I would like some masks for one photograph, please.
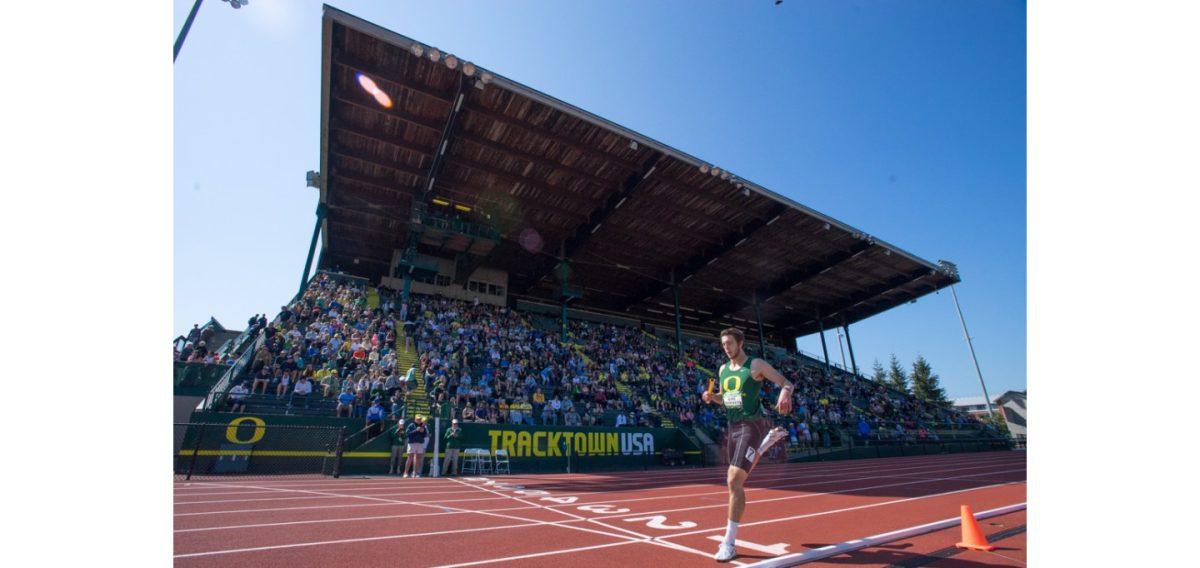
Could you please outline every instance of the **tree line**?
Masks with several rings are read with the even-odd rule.
[[[924,357],[919,354],[913,363],[910,371],[906,371],[894,353],[893,353],[890,358],[889,367],[886,371],[877,359],[873,363],[873,373],[871,379],[878,383],[885,384],[901,392],[909,394],[922,401],[948,407],[950,403],[946,396],[945,390],[941,387],[938,375],[933,372],[932,367]]]

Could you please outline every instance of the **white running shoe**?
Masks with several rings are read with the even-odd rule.
[[[719,562],[727,562],[732,560],[736,555],[736,553],[734,545],[723,542],[719,545],[718,550],[714,556],[714,559]]]
[[[757,454],[762,455],[772,446],[780,440],[787,436],[787,431],[781,427],[777,426],[770,430],[764,438],[757,449]]]

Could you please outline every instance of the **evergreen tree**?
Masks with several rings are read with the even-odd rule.
[[[949,405],[944,389],[940,387],[938,376],[932,372],[931,365],[919,354],[913,365],[911,377],[913,393],[918,399],[941,406]]]
[[[888,384],[897,390],[904,393],[909,393],[909,379],[905,371],[896,356],[892,354],[890,360],[888,374]]]
[[[877,383],[882,384],[886,381],[887,376],[880,362],[876,359],[873,365],[873,373],[870,379]]]

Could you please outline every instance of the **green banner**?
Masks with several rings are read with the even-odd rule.
[[[463,431],[458,443],[459,449],[474,448],[486,450],[493,457],[500,448],[508,453],[513,472],[564,471],[589,471],[605,469],[642,469],[662,464],[664,450],[678,451],[692,465],[700,464],[701,450],[677,429],[661,428],[610,428],[467,423],[460,425]],[[354,434],[364,427],[363,420],[328,417],[240,414],[219,412],[196,412],[191,422],[226,425],[206,438],[205,448],[214,443],[254,444],[257,455],[268,452],[285,457],[289,454],[271,451],[281,442],[260,435],[272,426],[307,426],[344,427],[348,441],[343,453],[342,472],[349,474],[382,474],[387,472],[391,448],[389,436],[378,436],[369,440]],[[295,439],[287,444],[287,450],[296,450],[310,433],[303,430],[287,430],[288,437]],[[431,463],[435,453],[434,422],[430,421],[425,455],[427,464]],[[328,451],[328,442],[323,435],[308,450],[314,453]],[[442,438],[437,446],[439,457],[444,457],[446,448]],[[449,423],[441,422],[442,433],[450,427]],[[389,421],[386,426],[393,429],[396,423]]]

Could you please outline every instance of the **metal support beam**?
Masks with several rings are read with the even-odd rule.
[[[843,325],[842,327],[846,338],[847,348],[849,352],[852,369],[855,375],[859,374],[854,354],[848,325],[843,321]]]
[[[567,299],[564,297],[561,301],[561,340],[564,344],[567,340]]]
[[[683,356],[681,328],[681,317],[679,297],[679,286],[674,277],[672,272],[672,285],[674,300],[675,330],[675,339],[677,352],[677,356],[682,362]]]
[[[758,333],[760,351],[759,356],[764,359],[766,358],[765,343],[764,330],[760,308],[760,304],[757,293],[753,297],[753,302]]]
[[[464,79],[464,75],[459,73],[457,82],[449,113],[431,163],[423,185],[421,189],[423,202],[432,190],[442,166],[446,160],[446,155],[453,136],[456,121],[463,103],[467,95],[466,91],[470,88]]]
[[[820,339],[824,360],[826,375],[828,377],[832,377],[832,373],[829,361],[829,357],[827,348],[822,319],[818,310],[817,315],[817,321]]]
[[[983,392],[989,415],[989,417],[993,416],[993,405],[987,390],[973,346],[972,340],[967,329],[962,311],[953,285],[949,285],[951,290],[955,306],[963,331]]]
[[[302,275],[298,292],[302,293],[308,281],[317,244],[323,221],[325,219],[327,211],[324,204],[318,203],[316,211],[316,219]]]

